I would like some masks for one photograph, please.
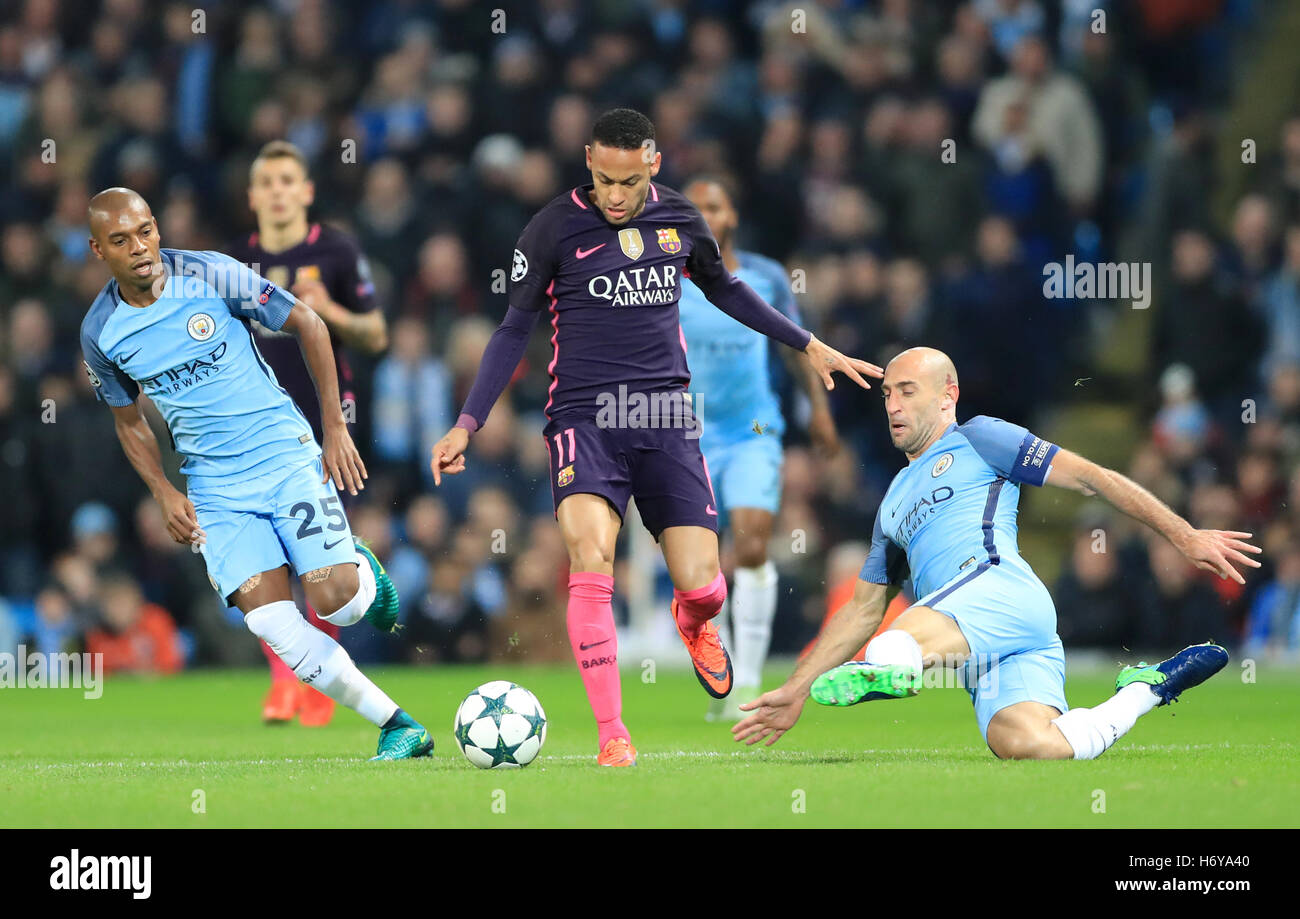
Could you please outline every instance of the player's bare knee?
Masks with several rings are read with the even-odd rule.
[[[718,576],[720,569],[717,557],[705,557],[683,561],[678,560],[669,568],[675,589],[686,591],[698,590],[711,584]]]
[[[568,548],[571,562],[571,570],[575,572],[593,572],[602,573],[612,570],[614,558],[614,547],[612,540],[608,545],[602,540],[586,537],[582,537],[571,542]]]
[[[1066,757],[1057,747],[1049,733],[1043,729],[1019,728],[997,731],[990,729],[988,739],[990,749],[999,759],[1032,760],[1061,759]]]
[[[320,614],[328,615],[342,608],[356,595],[359,585],[356,565],[347,563],[312,570],[301,576],[309,604]]]

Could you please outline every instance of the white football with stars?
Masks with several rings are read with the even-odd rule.
[[[494,680],[481,685],[468,694],[457,710],[454,727],[455,739],[462,752],[473,765],[485,769],[507,769],[525,766],[536,758],[546,738],[547,723],[544,711],[536,696],[526,689],[506,680]]]

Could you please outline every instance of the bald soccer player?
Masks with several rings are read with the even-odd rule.
[[[356,407],[355,379],[344,346],[366,355],[377,355],[387,347],[387,327],[383,311],[376,304],[368,262],[353,237],[334,227],[309,221],[308,212],[315,199],[315,186],[309,175],[307,160],[298,147],[282,139],[264,144],[250,167],[249,206],[256,214],[258,231],[228,243],[225,251],[313,309],[329,328],[343,405]],[[270,665],[271,685],[262,703],[262,719],[269,724],[283,724],[298,716],[304,726],[323,726],[332,719],[334,702],[300,681],[264,642],[260,643]],[[256,322],[250,323],[258,349],[284,390],[305,413],[319,442],[325,435],[316,419],[322,418],[313,381],[300,355],[297,340],[290,334],[274,331]],[[319,618],[308,604],[307,621],[336,639],[338,628]]]
[[[809,695],[820,704],[841,706],[918,694],[923,669],[939,666],[957,668],[973,702],[979,730],[998,758],[1095,759],[1132,728],[1138,717],[1208,679],[1228,662],[1227,650],[1213,644],[1192,645],[1159,664],[1125,667],[1118,676],[1115,696],[1092,708],[1068,709],[1064,693],[1064,658],[1051,595],[1018,552],[1016,516],[1020,485],[1051,485],[1105,498],[1115,508],[1155,529],[1197,566],[1244,584],[1236,566],[1259,567],[1249,533],[1196,529],[1136,483],[1007,422],[982,416],[957,424],[959,387],[956,369],[945,353],[914,347],[889,363],[881,386],[893,445],[905,453],[910,464],[897,474],[879,507],[869,553],[852,599],[836,613],[816,645],[782,687],[741,708],[753,713],[733,728],[735,740],[775,742],[795,724]],[[886,608],[886,589],[905,580],[909,573],[919,600],[868,644],[865,661],[844,663],[876,629]]]
[[[96,395],[111,407],[120,445],[160,505],[172,539],[202,550],[213,588],[244,614],[246,626],[269,645],[299,679],[363,716],[381,730],[376,759],[385,760],[430,755],[434,745],[429,733],[359,671],[344,649],[331,637],[307,624],[291,596],[289,568],[299,576],[307,600],[325,620],[344,627],[365,618],[385,632],[393,627],[397,611],[396,592],[376,557],[353,539],[337,490],[364,489],[365,468],[345,426],[338,394],[338,379],[326,326],[313,310],[237,261],[221,253],[161,249],[159,228],[146,201],[129,189],[113,188],[97,194],[89,204],[90,248],[114,275],[92,303],[80,329],[86,369]],[[252,320],[296,336],[324,407],[322,445],[318,445],[308,421],[259,354],[248,325]],[[188,494],[175,490],[162,471],[158,444],[138,404],[142,392],[159,408],[180,455]]]

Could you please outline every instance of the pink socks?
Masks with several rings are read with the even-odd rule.
[[[697,636],[702,625],[717,615],[727,595],[726,581],[720,570],[714,580],[706,586],[685,592],[674,589],[674,596],[677,602],[676,615],[678,625],[687,637],[693,639]]]
[[[621,719],[621,687],[617,663],[617,641],[612,608],[613,576],[598,573],[579,572],[570,574],[567,614],[568,634],[590,704],[598,726],[600,747],[613,737],[630,737]]]

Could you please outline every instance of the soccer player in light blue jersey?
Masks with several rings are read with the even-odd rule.
[[[782,442],[785,426],[769,363],[774,350],[767,338],[719,311],[692,282],[683,282],[679,313],[691,369],[691,388],[702,427],[700,444],[712,482],[721,526],[731,530],[735,557],[734,583],[728,606],[719,619],[730,619],[732,639],[729,643],[735,675],[735,688],[727,699],[712,702],[709,718],[742,719],[741,704],[759,696],[762,669],[768,653],[778,596],[778,575],[767,553],[781,494]],[[683,190],[705,219],[719,247],[724,265],[768,303],[798,324],[802,323],[785,269],[776,261],[734,247],[738,216],[730,190],[719,177],[701,177],[690,181]],[[794,360],[794,351],[780,350],[792,375],[810,399],[811,409],[808,430],[815,444],[830,456],[838,449],[838,438],[824,385],[806,363]]]
[[[998,758],[1091,759],[1101,755],[1143,715],[1209,678],[1227,663],[1227,650],[1211,643],[1190,646],[1159,664],[1125,667],[1117,678],[1115,695],[1093,708],[1068,708],[1064,693],[1064,659],[1051,595],[1018,552],[1016,518],[1020,485],[1048,484],[1099,497],[1163,535],[1196,566],[1244,584],[1237,566],[1259,567],[1249,533],[1196,529],[1139,485],[1006,421],[982,416],[957,424],[958,379],[950,358],[934,349],[912,348],[889,363],[882,385],[892,442],[910,461],[892,482],[878,510],[870,551],[853,597],[836,614],[813,649],[782,687],[742,708],[754,713],[732,729],[736,740],[775,742],[796,723],[807,697],[831,706],[904,697],[918,693],[923,669],[940,665],[960,669],[984,740]],[[877,628],[885,611],[887,588],[904,580],[909,572],[919,600],[867,646],[866,661],[844,663]]]
[[[365,468],[345,426],[328,330],[313,310],[230,257],[218,253],[161,249],[159,229],[147,203],[130,189],[112,188],[95,195],[89,205],[90,247],[113,274],[87,313],[80,330],[86,369],[97,396],[110,406],[122,449],[161,507],[171,538],[203,552],[213,589],[243,612],[248,629],[265,641],[302,681],[362,715],[381,729],[376,760],[429,755],[434,745],[427,731],[362,674],[335,639],[307,624],[291,597],[289,568],[300,577],[308,601],[326,620],[344,627],[365,618],[384,631],[394,627],[397,593],[375,556],[353,538],[337,492],[345,487],[353,494],[364,488]],[[248,326],[251,319],[296,336],[317,388],[323,416],[324,446],[316,444],[310,425],[259,354]],[[157,406],[183,459],[188,496],[172,486],[162,470],[158,444],[139,406],[141,393]]]

